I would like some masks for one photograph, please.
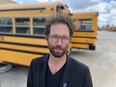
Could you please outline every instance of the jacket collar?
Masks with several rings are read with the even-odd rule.
[[[72,66],[72,62],[71,58],[67,56],[67,60],[65,68],[62,79],[60,83],[60,86],[58,87],[67,87],[70,79],[73,73],[73,69],[74,70],[71,66]],[[40,71],[41,73],[40,72],[39,86],[37,87],[45,87],[45,82],[46,72],[47,66],[49,55],[46,55],[43,60],[43,62],[40,62],[43,64],[41,65],[42,67]]]
[[[60,83],[60,86],[58,87],[68,87],[68,84],[73,74],[73,70],[74,70],[72,66],[73,62],[72,64],[72,61],[70,57],[67,57],[67,61],[63,75],[62,79]]]
[[[36,87],[45,87],[45,80],[47,67],[49,55],[45,55],[47,56],[43,57],[43,60],[40,65],[42,67],[38,69],[40,69],[40,73],[39,86]]]

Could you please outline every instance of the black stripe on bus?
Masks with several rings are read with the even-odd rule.
[[[74,32],[94,32],[96,31],[92,31],[88,30],[89,31],[85,30],[87,31],[79,30],[74,30]]]
[[[73,36],[73,38],[86,38],[97,39],[96,37],[91,37],[79,36]]]
[[[38,36],[40,35],[36,36],[32,35],[34,36],[28,35],[22,35],[10,34],[0,34],[0,36],[9,36],[20,37],[33,38],[38,38],[45,39],[45,36]]]
[[[85,48],[79,47],[81,48],[73,47],[73,49],[79,49],[90,50],[94,51],[95,49],[95,47],[91,48],[89,45],[89,48]]]
[[[91,50],[95,50],[97,48],[93,45],[91,44],[87,44],[90,46],[87,48],[78,47],[74,47],[72,48],[79,49],[84,49]]]
[[[86,48],[78,47],[80,48],[74,47],[72,48],[75,49],[84,49],[88,50],[90,48]]]
[[[40,8],[31,8],[19,9],[10,9],[0,10],[1,11],[19,11],[32,10],[46,10],[46,8],[42,7]]]
[[[4,42],[0,41],[0,43],[10,44],[13,45],[17,45],[28,46],[35,47],[48,48],[48,46],[42,45],[29,44],[18,43],[10,42]]]
[[[45,55],[50,53],[48,53],[37,52],[27,51],[19,50],[7,48],[4,48],[0,47],[0,49],[12,51],[21,52],[27,53],[36,54]]]
[[[88,43],[76,42],[70,42],[73,44],[86,44],[91,45],[93,43]]]

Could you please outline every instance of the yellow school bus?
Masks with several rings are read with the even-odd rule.
[[[73,36],[71,46],[72,44],[72,48],[82,49],[95,50],[96,44],[97,33],[98,29],[97,24],[98,13],[96,12],[77,12],[79,13],[74,13],[72,14],[72,18],[74,19],[76,27],[76,29]]]
[[[47,43],[44,37],[44,32],[46,28],[45,29],[45,24],[47,20],[50,16],[56,16],[57,13],[62,13],[68,15],[70,15],[70,13],[69,9],[67,5],[61,2],[45,2],[43,3],[28,4],[24,4],[4,5],[0,5],[0,61],[1,63],[6,62],[23,65],[29,66],[32,59],[37,57],[41,57],[44,55],[49,54],[49,51]],[[76,26],[76,29],[73,36],[72,41],[70,45],[69,50],[72,48],[83,49],[94,49],[96,45],[96,41],[97,21],[97,14],[95,13],[77,13],[72,15],[72,18],[74,18]],[[87,27],[87,30],[81,30],[81,27],[86,27],[85,25],[88,25]],[[89,23],[90,25],[87,24]]]
[[[6,62],[18,64],[29,66],[32,59],[38,57],[40,57],[49,53],[47,43],[44,37],[45,25],[46,22],[49,17],[53,15],[54,16],[58,13],[56,12],[61,12],[65,14],[69,14],[70,13],[68,8],[67,5],[61,2],[45,2],[43,3],[27,4],[23,4],[5,5],[0,5],[0,62]],[[58,9],[59,8],[61,9]]]

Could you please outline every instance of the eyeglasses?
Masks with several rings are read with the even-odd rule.
[[[61,40],[63,43],[67,43],[70,39],[71,37],[66,36],[64,35],[65,36],[54,35],[50,35],[48,36],[52,41],[56,42],[60,39],[58,38],[61,38]]]

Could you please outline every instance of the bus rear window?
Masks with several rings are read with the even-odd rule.
[[[81,31],[92,31],[92,19],[78,19],[78,30]]]

